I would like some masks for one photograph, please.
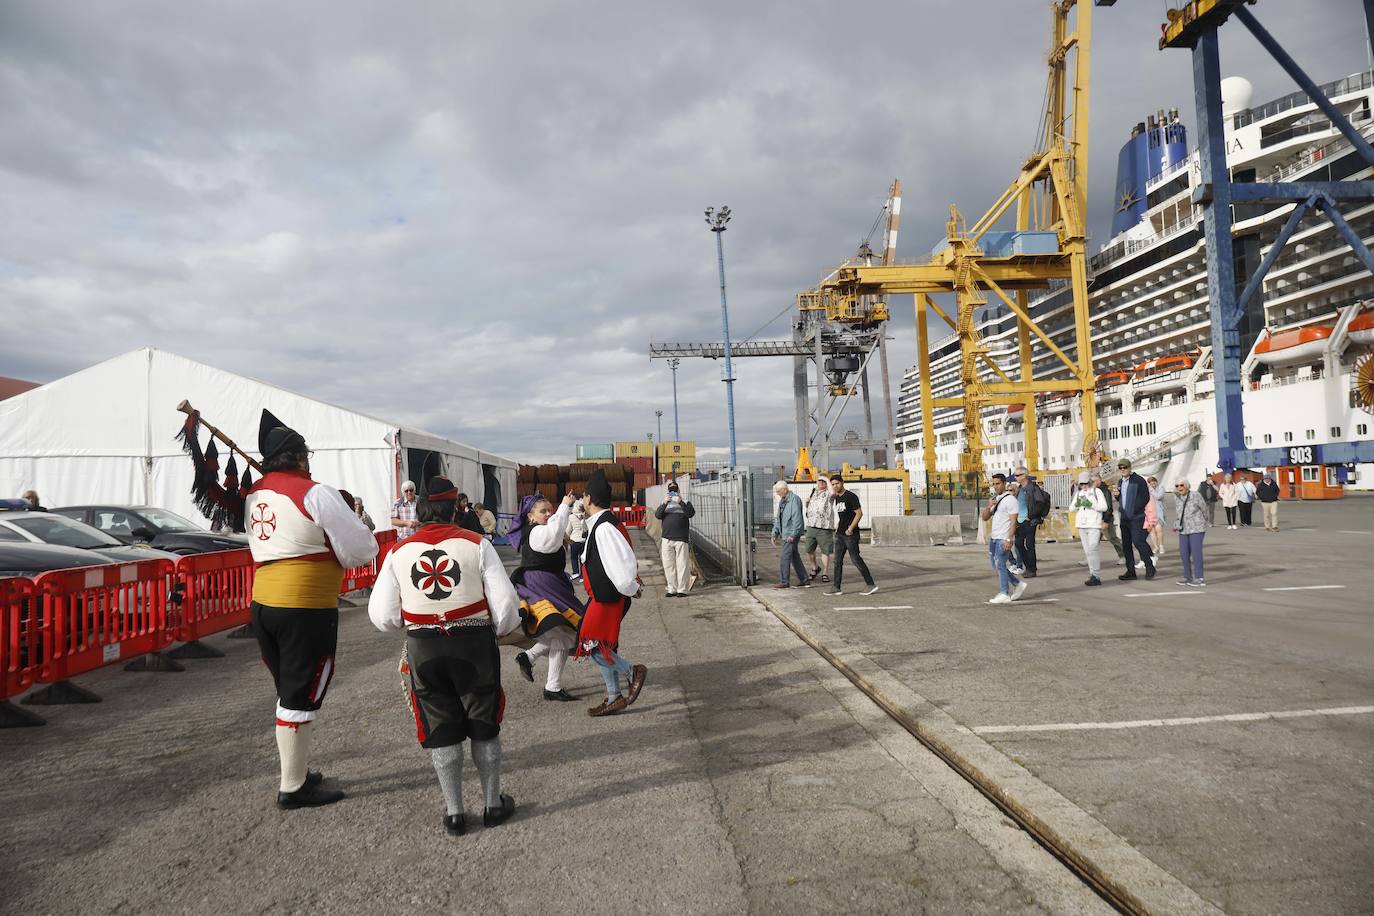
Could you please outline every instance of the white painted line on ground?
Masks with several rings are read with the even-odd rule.
[[[874,610],[892,610],[913,609],[912,605],[903,605],[899,606],[860,606],[838,607],[834,610],[845,611]]]
[[[1362,535],[1367,535],[1374,534],[1374,532],[1363,530],[1339,530],[1335,533]]]
[[[1204,594],[1206,589],[1190,589],[1182,591],[1165,591],[1138,593],[1125,593],[1123,597],[1130,598],[1183,595]]]
[[[1342,589],[1346,587],[1342,585],[1310,585],[1311,586],[1275,587],[1263,588],[1262,590],[1269,592],[1309,590]]]
[[[1271,720],[1325,716],[1356,715],[1374,713],[1374,706],[1354,706],[1322,709],[1309,709],[1267,712],[1106,722],[1061,723],[1028,725],[984,726],[969,729],[976,734],[992,734],[1060,731],[1117,730],[1183,725]]]
[[[1039,598],[1037,599],[1018,599],[1012,603],[1017,604],[1052,603],[1057,602],[1061,599],[1055,598]]]

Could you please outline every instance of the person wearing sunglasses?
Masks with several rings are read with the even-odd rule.
[[[1203,545],[1207,524],[1205,501],[1191,490],[1187,481],[1179,481],[1174,486],[1175,513],[1176,523],[1173,528],[1179,539],[1179,555],[1184,577],[1177,584],[1193,587],[1204,587]]]

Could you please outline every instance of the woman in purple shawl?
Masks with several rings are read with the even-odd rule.
[[[536,642],[534,648],[516,655],[516,661],[526,679],[533,681],[533,660],[548,655],[548,673],[543,695],[547,701],[571,701],[577,699],[563,688],[561,678],[569,654],[575,645],[577,632],[584,606],[575,595],[571,581],[565,572],[566,562],[564,539],[574,498],[571,494],[565,497],[555,513],[549,500],[537,494],[522,499],[517,517],[508,535],[508,541],[519,553],[521,564],[510,576],[520,598],[524,633]]]

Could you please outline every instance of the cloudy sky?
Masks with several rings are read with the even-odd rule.
[[[940,238],[950,201],[975,218],[1009,182],[1037,139],[1050,15],[1042,0],[926,0],[845,6],[799,0],[656,2],[209,2],[0,0],[0,374],[44,381],[147,344],[524,460],[571,460],[574,443],[644,437],[663,408],[665,436],[673,435],[670,371],[646,358],[649,341],[721,339],[714,240],[701,219],[704,206],[728,204],[736,213],[725,236],[732,336],[785,337],[786,317],[764,324],[853,250],[872,224],[894,176],[905,186],[900,256],[913,258]],[[1155,108],[1177,106],[1193,124],[1189,55],[1155,50],[1163,0],[1128,0],[1095,12],[1090,167],[1093,251],[1105,241],[1117,150],[1135,123]],[[1366,68],[1368,55],[1360,0],[1271,0],[1254,10],[1319,82]],[[785,461],[793,446],[789,360],[747,360],[735,367],[741,461]],[[699,360],[678,371],[682,434],[719,456],[727,439],[719,364]],[[1223,72],[1249,77],[1258,103],[1292,87],[1240,24],[1223,30]],[[915,357],[909,302],[895,301],[891,347],[894,382]]]

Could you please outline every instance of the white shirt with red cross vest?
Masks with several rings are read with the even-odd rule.
[[[412,537],[396,543],[385,555],[367,606],[373,625],[384,631],[420,626],[438,626],[460,622],[489,621],[498,637],[508,634],[519,625],[519,598],[497,553],[491,543],[475,533],[449,525],[432,524],[421,527]]]

